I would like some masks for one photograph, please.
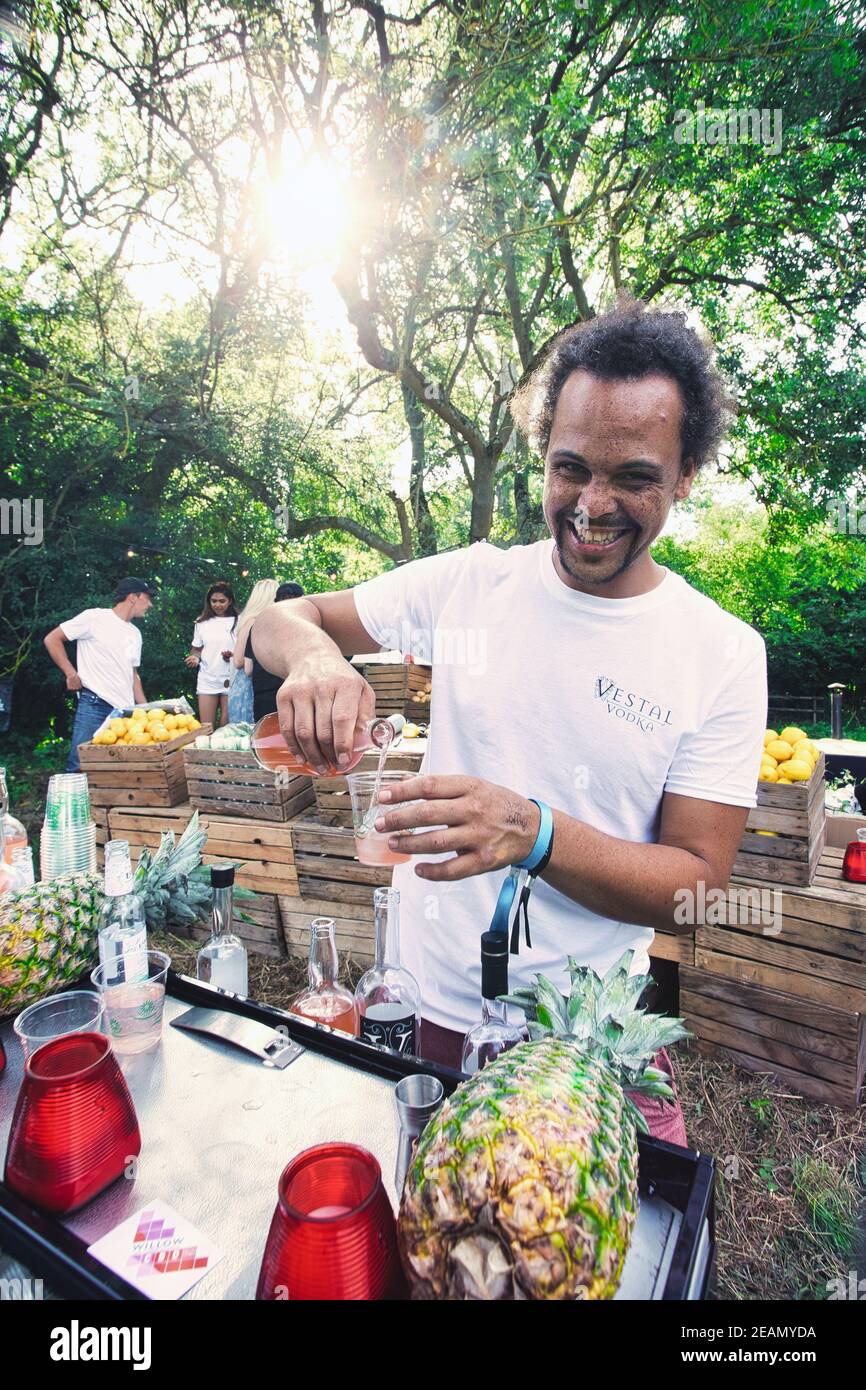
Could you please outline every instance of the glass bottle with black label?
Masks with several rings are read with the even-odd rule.
[[[399,892],[391,888],[377,888],[374,893],[375,923],[375,964],[360,978],[354,994],[359,1023],[359,1039],[409,1055],[418,1055],[420,1043],[420,1021],[421,999],[419,986],[413,975],[400,965],[399,918]]]
[[[507,933],[487,931],[481,935],[482,1019],[465,1036],[462,1053],[461,1068],[464,1073],[474,1074],[500,1054],[527,1038],[526,1028],[509,1023],[506,1005],[497,997],[508,993],[508,964],[509,946]]]

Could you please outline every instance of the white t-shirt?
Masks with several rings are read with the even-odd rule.
[[[192,642],[192,648],[200,648],[197,687],[198,694],[225,694],[234,671],[229,660],[223,660],[222,651],[233,651],[235,643],[237,618],[228,616],[211,618],[195,624]]]
[[[567,588],[554,569],[552,540],[502,550],[488,543],[406,564],[354,588],[358,617],[373,640],[433,664],[430,731],[423,771],[476,776],[547,803],[611,835],[633,842],[657,842],[663,792],[747,807],[756,805],[757,768],[766,718],[765,646],[759,634],[668,570],[655,590],[635,597],[611,600]],[[422,989],[424,1016],[441,1026],[463,1032],[479,1018],[481,933],[489,928],[505,869],[451,883],[426,882],[415,875],[412,861],[395,867],[393,884],[401,893],[402,957]],[[532,947],[510,957],[510,985],[527,984],[541,971],[567,990],[566,958],[570,954],[602,973],[630,946],[636,949],[633,969],[647,970],[651,927],[611,920],[590,911],[538,879],[529,904]]]
[[[134,705],[133,672],[141,664],[142,634],[134,624],[118,617],[112,609],[91,608],[62,623],[61,629],[67,640],[77,642],[76,666],[83,685],[115,708]]]

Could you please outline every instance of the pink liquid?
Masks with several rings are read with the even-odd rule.
[[[258,761],[271,770],[286,770],[296,775],[316,776],[321,775],[312,764],[295,758],[289,751],[279,727],[278,715],[265,715],[254,732],[252,746]],[[347,765],[343,768],[327,767],[325,775],[341,775],[353,770],[373,744],[364,735],[362,746],[356,746]]]
[[[359,862],[370,865],[391,865],[407,862],[412,856],[391,850],[388,846],[389,835],[385,833],[372,832],[361,837],[355,837],[356,852]]]
[[[20,846],[27,846],[28,842],[26,834],[22,831],[18,833],[9,830],[7,825],[6,832],[7,836],[5,844],[4,857],[5,862],[10,865],[13,863],[14,851]]]
[[[338,997],[323,996],[303,999],[290,1006],[292,1012],[299,1016],[355,1036],[357,1029],[354,1005],[347,1007],[344,999]]]
[[[312,1218],[329,1218],[341,1216],[348,1214],[352,1211],[352,1207],[340,1205],[324,1205],[309,1212],[308,1216]]]

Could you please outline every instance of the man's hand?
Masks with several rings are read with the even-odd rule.
[[[198,666],[200,661],[198,656],[191,654],[185,658],[185,665],[189,667],[194,668]]]
[[[229,661],[233,654],[232,648],[221,652],[222,659],[225,661]]]
[[[392,835],[388,843],[393,851],[414,855],[453,852],[457,857],[438,863],[417,864],[414,871],[420,878],[436,881],[452,881],[500,869],[526,858],[532,849],[539,831],[540,815],[537,805],[512,790],[474,777],[422,775],[382,789],[379,803],[416,802],[384,813],[375,823],[377,830],[384,833],[405,831],[417,827],[438,827],[425,833]]]
[[[357,732],[375,717],[375,692],[358,671],[336,653],[332,656],[318,652],[307,658],[301,656],[277,693],[277,707],[281,732],[292,754],[315,767],[320,774],[328,769],[348,766]]]
[[[83,689],[83,683],[77,671],[73,671],[66,676],[66,687],[68,691],[77,691]]]

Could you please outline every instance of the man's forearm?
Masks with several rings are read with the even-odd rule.
[[[253,651],[259,662],[269,673],[285,678],[290,674],[293,665],[301,655],[306,656],[318,652],[324,655],[342,657],[339,649],[330,637],[322,630],[321,616],[316,605],[303,597],[272,605],[256,618],[251,630]]]
[[[542,878],[555,889],[598,914],[618,921],[638,924],[669,932],[686,934],[694,930],[694,924],[675,923],[674,914],[679,900],[673,895],[684,889],[696,894],[699,880],[713,887],[711,867],[695,854],[675,846],[626,841],[606,834],[559,811],[554,811],[554,852]]]
[[[45,637],[44,644],[52,660],[67,678],[76,674],[75,668],[67,656],[63,640],[49,637]]]
[[[143,704],[147,702],[145,693],[144,693],[140,677],[136,673],[133,680],[134,698],[136,704]]]

